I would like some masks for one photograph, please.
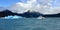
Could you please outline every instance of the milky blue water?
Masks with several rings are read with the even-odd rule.
[[[54,18],[49,18],[43,19],[31,18],[21,18],[17,19],[19,18],[15,19],[0,19],[0,30],[60,30],[60,18],[58,17],[59,18],[56,17]]]

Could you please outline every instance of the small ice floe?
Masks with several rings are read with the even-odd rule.
[[[18,18],[23,18],[20,16],[13,16],[13,19]]]
[[[41,16],[39,17],[37,18],[39,19],[44,19],[46,18]]]
[[[14,15],[16,16],[12,16],[2,17],[5,19],[12,19],[23,18],[19,16]]]
[[[6,17],[2,17],[5,19],[12,19],[13,16],[8,16]]]

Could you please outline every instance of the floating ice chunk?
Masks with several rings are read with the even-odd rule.
[[[20,16],[13,16],[13,19],[18,18],[23,18]]]
[[[41,16],[36,19],[44,19],[46,18]]]
[[[9,16],[7,17],[3,17],[6,19],[10,19],[14,16]]]
[[[20,16],[8,16],[3,18],[7,19],[12,19],[23,18]]]

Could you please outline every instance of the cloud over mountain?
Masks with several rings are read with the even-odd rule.
[[[9,6],[9,10],[15,13],[22,13],[28,11],[26,10],[35,11],[45,14],[53,14],[60,13],[60,7],[52,7],[52,4],[50,4],[54,1],[52,0],[27,0],[26,2],[22,1],[24,2],[18,2],[15,4],[13,4],[10,8]]]

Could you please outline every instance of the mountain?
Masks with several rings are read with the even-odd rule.
[[[44,14],[42,14],[38,12],[32,12],[28,11],[21,14],[18,14],[18,16],[20,16],[28,18],[36,18],[43,15]]]
[[[43,15],[43,17],[60,17],[60,13],[56,14],[53,14]]]
[[[14,13],[10,11],[7,9],[3,11],[0,11],[0,17],[12,16],[16,16],[15,15],[28,18],[36,18],[40,16],[47,17],[60,17],[60,13],[56,14],[51,14],[45,15],[38,12],[32,11],[34,12],[30,12],[28,9],[28,11],[21,14],[22,13],[18,14],[20,13]]]
[[[5,17],[6,16],[13,15],[13,13],[7,9],[5,10],[0,12],[0,17]]]
[[[7,9],[5,10],[0,12],[0,17],[10,16],[14,16],[15,15],[24,17],[29,18],[36,18],[40,16],[41,16],[43,15],[38,12],[32,12],[28,11],[21,14],[15,13],[12,12]]]

